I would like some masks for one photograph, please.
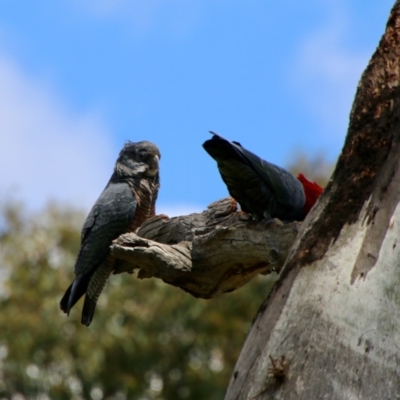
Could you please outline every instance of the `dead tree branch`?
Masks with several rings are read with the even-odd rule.
[[[235,201],[230,197],[211,204],[205,212],[170,218],[164,215],[154,217],[143,224],[137,232],[124,234],[117,239],[111,247],[111,256],[117,259],[113,273],[131,272],[139,268],[138,278],[158,278],[169,284],[179,287],[196,297],[209,298],[238,289],[259,274],[267,274],[273,271],[279,272],[296,237],[299,224],[293,223],[284,225],[278,222],[267,224],[255,221],[247,214],[238,211]]]

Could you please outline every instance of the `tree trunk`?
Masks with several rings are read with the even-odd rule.
[[[339,399],[400,399],[400,245],[398,241],[400,234],[400,169],[400,0],[397,0],[393,8],[383,37],[360,81],[350,117],[350,123],[345,145],[332,178],[320,199],[302,226],[275,287],[258,312],[237,363],[226,394],[225,400],[253,399]]]

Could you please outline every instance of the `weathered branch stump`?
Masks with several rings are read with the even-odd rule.
[[[156,216],[146,222],[134,233],[128,233],[120,236],[111,247],[111,256],[116,259],[113,273],[131,272],[138,268],[138,277],[143,279],[153,277],[161,279],[165,282],[180,288],[196,297],[211,298],[240,288],[259,274],[268,274],[274,271],[279,272],[298,233],[299,223],[282,224],[278,221],[267,224],[262,221],[256,221],[248,214],[238,211],[236,203],[232,198],[226,198],[210,204],[205,212],[170,218],[164,215]]]

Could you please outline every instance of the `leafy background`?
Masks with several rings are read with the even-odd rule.
[[[0,398],[16,400],[113,399],[200,399],[222,399],[244,340],[259,306],[269,293],[276,276],[259,277],[237,291],[209,300],[196,299],[188,294],[157,279],[138,280],[135,275],[127,274],[112,276],[100,298],[92,324],[87,328],[80,324],[81,301],[74,307],[68,319],[59,309],[58,302],[73,278],[73,267],[80,241],[80,230],[85,214],[78,209],[52,204],[35,213],[27,211],[22,204],[11,200],[1,207],[0,260],[2,279],[0,289]],[[294,174],[299,167],[322,184],[326,183],[333,166],[322,157],[310,161],[300,154],[291,169]]]

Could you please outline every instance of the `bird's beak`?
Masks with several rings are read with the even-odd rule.
[[[157,155],[155,155],[151,160],[149,164],[148,174],[151,176],[155,176],[157,174],[159,167],[159,156]]]

